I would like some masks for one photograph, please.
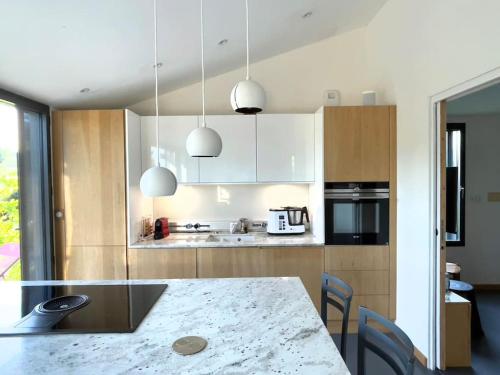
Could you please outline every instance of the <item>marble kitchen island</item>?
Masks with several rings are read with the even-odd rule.
[[[299,278],[194,279],[188,280],[156,280],[155,283],[168,283],[169,286],[134,333],[108,334],[70,334],[10,337],[0,337],[0,366],[2,374],[125,374],[129,373],[192,374],[349,374],[347,367],[330,337]],[[204,337],[208,342],[206,350],[191,356],[181,356],[171,349],[172,343],[178,338],[191,335]],[[89,284],[127,284],[119,281],[104,281]],[[37,285],[41,283],[26,282],[22,285]],[[152,281],[129,281],[138,284]],[[85,282],[64,282],[68,284]],[[42,282],[56,284],[62,282]]]

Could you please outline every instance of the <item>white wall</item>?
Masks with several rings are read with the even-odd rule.
[[[251,69],[252,78],[258,81],[265,88],[267,96],[266,113],[314,113],[323,103],[323,92],[328,89],[337,89],[341,91],[342,103],[348,105],[356,105],[361,103],[361,92],[371,88],[366,84],[368,75],[364,44],[364,30],[360,29],[343,34],[252,64]],[[208,79],[206,83],[206,104],[208,113],[215,114],[233,113],[229,99],[231,89],[239,80],[244,79],[245,72],[243,68]],[[201,85],[197,83],[160,96],[159,101],[160,113],[166,115],[199,114],[201,110]],[[140,115],[153,114],[154,100],[150,99],[131,106],[132,110]]]
[[[499,145],[500,137],[500,114],[496,115],[470,116],[448,116],[448,122],[466,123],[466,200],[465,204],[466,218],[465,247],[447,247],[447,260],[458,263],[462,266],[461,279],[469,282],[483,284],[500,284],[500,268],[497,263],[500,258],[500,202],[488,202],[488,192],[500,192],[500,149]]]
[[[368,26],[366,32],[367,58],[369,62],[373,88],[385,91],[387,100],[397,104],[398,128],[398,233],[397,322],[409,335],[423,355],[429,356],[430,304],[430,255],[433,236],[430,226],[431,213],[430,162],[431,144],[430,97],[435,94],[499,66],[500,62],[500,24],[497,19],[500,12],[500,0],[484,0],[480,2],[467,0],[389,0]]]
[[[204,185],[194,186],[180,185],[174,197],[154,198],[154,218],[164,216],[177,220],[220,221],[234,220],[243,217],[253,220],[267,220],[267,215],[269,208],[278,208],[282,206],[309,206],[309,184],[285,184],[281,185],[249,184],[247,185]]]

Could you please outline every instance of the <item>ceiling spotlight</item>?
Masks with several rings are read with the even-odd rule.
[[[310,18],[312,15],[313,14],[312,11],[309,11],[304,14],[302,16],[303,19]]]
[[[90,92],[90,89],[88,88],[82,88],[80,91],[80,93],[86,93]]]
[[[227,44],[228,40],[227,39],[223,39],[218,42],[220,43],[216,43],[220,46],[223,46]]]

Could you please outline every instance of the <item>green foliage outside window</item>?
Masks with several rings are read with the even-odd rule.
[[[14,243],[19,243],[20,239],[19,222],[19,190],[17,170],[17,163],[15,153],[4,150],[0,150],[0,247],[5,244]],[[4,277],[8,280],[20,280],[20,262],[18,261],[8,272]]]

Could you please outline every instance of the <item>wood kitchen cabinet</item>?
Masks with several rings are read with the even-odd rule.
[[[311,182],[315,180],[314,167],[314,114],[257,114],[257,182]]]
[[[162,249],[146,249],[128,248],[128,255],[129,279],[164,279],[187,278],[196,278],[197,274],[196,269],[196,249],[190,248],[182,248],[176,249],[172,248]]]
[[[446,350],[445,361],[447,367],[471,367],[471,303],[462,297],[452,292],[447,294],[445,304],[445,320]]]
[[[78,110],[76,111],[56,111],[52,113],[52,147],[54,202],[55,248],[56,277],[62,279],[126,279],[126,224],[125,201],[125,155],[124,110]]]
[[[122,280],[127,279],[126,260],[126,255],[125,246],[67,246],[64,256],[65,260],[64,273],[62,278],[68,280],[100,280],[118,279]]]
[[[186,144],[186,140],[190,132],[198,127],[198,116],[159,116],[159,123],[160,165],[169,169],[174,173],[179,183],[195,183],[199,182],[198,158],[193,158],[187,153]],[[156,144],[156,121],[155,116],[143,116],[141,119],[141,139],[142,161],[142,168],[143,172],[156,165],[157,161]]]
[[[387,317],[392,318],[390,313],[391,291],[391,279],[393,273],[391,269],[390,246],[325,246],[325,271],[345,281],[352,286],[354,293],[351,305],[349,331],[354,333],[357,329],[357,322],[359,305],[365,306]],[[334,332],[339,332],[341,325],[341,316],[336,309],[329,306],[328,311],[329,329]]]
[[[355,182],[390,181],[390,171],[391,147],[395,147],[391,142],[391,122],[395,121],[395,106],[366,106],[361,107],[324,107],[324,146],[325,182]]]
[[[324,264],[324,247],[265,247],[239,248],[198,248],[197,259],[198,278],[234,277],[272,277],[299,276],[317,309],[320,310],[321,286],[321,276]]]
[[[222,151],[219,157],[213,158],[200,158],[200,183],[233,183],[256,182],[256,162],[255,158],[256,142],[256,131],[255,116],[229,115],[211,115],[206,117],[207,126],[217,131],[222,139]],[[200,117],[199,121],[201,126],[202,119]]]

